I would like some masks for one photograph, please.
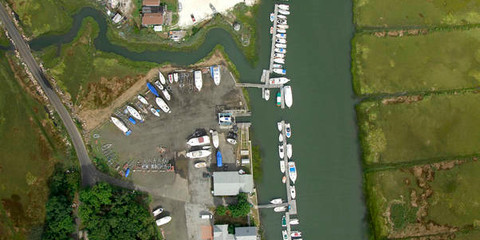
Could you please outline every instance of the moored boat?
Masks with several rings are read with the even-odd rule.
[[[282,212],[286,211],[286,207],[284,206],[278,206],[280,207],[275,207],[274,210],[276,212]]]
[[[287,138],[290,138],[291,136],[291,127],[290,123],[286,123],[285,126],[286,130],[286,134]]]
[[[287,19],[287,16],[281,15],[282,14],[277,14],[277,18],[280,19]]]
[[[283,142],[283,140],[284,138],[282,133],[280,133],[278,138],[279,142]]]
[[[166,80],[163,74],[159,71],[159,79],[162,84],[166,84]]]
[[[166,113],[170,113],[171,111],[169,107],[163,99],[159,97],[156,98],[156,103],[160,108],[160,109]]]
[[[285,34],[286,33],[286,29],[283,29],[277,28],[276,32],[278,33],[282,33]]]
[[[287,34],[283,33],[280,33],[276,34],[277,39],[278,38],[282,38],[285,39],[287,36]]]
[[[275,47],[280,48],[287,48],[287,45],[283,43],[277,43],[276,42]],[[285,39],[280,39],[283,40]]]
[[[278,8],[284,10],[288,11],[289,9],[289,5],[285,4],[278,4]]]
[[[173,219],[169,216],[168,216],[161,218],[157,220],[156,219],[156,224],[157,226],[161,226],[170,222]]]
[[[274,67],[273,72],[277,74],[284,75],[286,74],[286,70],[285,69],[275,68]]]
[[[283,240],[288,240],[288,234],[287,230],[282,230],[282,236]]]
[[[141,96],[143,95],[138,95],[137,97],[139,101],[143,104],[148,105],[149,104],[145,97]]]
[[[272,84],[285,84],[289,82],[291,80],[285,77],[279,77],[277,78],[270,78],[269,80],[271,85]]]
[[[284,201],[280,198],[275,198],[277,199],[273,199],[269,202],[272,204],[280,204]]]
[[[296,169],[295,162],[290,161],[289,163],[288,161],[288,166],[289,176],[292,182],[295,183],[295,182],[297,178],[297,173]]]
[[[284,159],[284,154],[285,154],[284,152],[284,148],[283,144],[280,144],[278,148],[279,150],[279,157],[282,159]]]
[[[281,173],[285,173],[286,168],[285,165],[285,161],[284,160],[280,160],[280,167]]]
[[[151,93],[155,95],[157,97],[159,96],[158,92],[153,85],[149,82],[147,82],[147,86]]]
[[[281,106],[281,93],[279,92],[277,92],[276,99],[276,104],[277,106]]]
[[[210,132],[212,136],[212,142],[214,147],[217,148],[219,147],[219,136],[217,131],[215,130],[211,130]]]
[[[292,157],[293,153],[292,144],[288,143],[290,144],[287,144],[286,149],[287,157],[290,159]]]
[[[286,219],[285,215],[283,216],[282,217],[282,227],[286,227]]]
[[[283,128],[282,123],[283,122],[277,122],[277,127],[278,131],[280,131],[281,132]]]
[[[118,118],[113,116],[111,116],[111,120],[117,128],[118,128],[127,136],[129,136],[131,134],[131,130]]]
[[[220,83],[221,79],[220,70],[220,66],[216,65],[211,67],[210,68],[211,75],[214,81],[214,84],[218,86]]]
[[[292,219],[290,219],[289,223],[292,225],[298,225],[299,224],[299,220],[294,218]]]
[[[207,163],[204,161],[200,161],[194,164],[195,169],[196,168],[203,168],[207,166]]]
[[[285,184],[287,179],[286,175],[285,177],[284,175],[282,178],[282,183],[284,183]]]
[[[210,144],[210,137],[206,135],[204,136],[203,136],[191,138],[187,141],[187,144],[190,146],[201,146]]]
[[[165,89],[161,91],[163,92],[162,93],[166,100],[169,101],[171,100],[171,96],[167,90]]]
[[[194,82],[195,86],[199,92],[200,91],[201,91],[203,84],[202,74],[201,71],[195,71],[194,74]]]
[[[273,66],[272,64],[273,68],[281,68],[284,66],[281,64],[273,64]]]
[[[290,15],[290,12],[286,10],[280,10],[282,9],[278,10],[279,13],[283,15]]]
[[[276,43],[282,44],[286,44],[287,42],[287,40],[286,39],[278,38],[276,39]]]
[[[283,58],[285,57],[285,54],[280,53],[276,53],[275,52],[274,57]]]
[[[289,27],[289,25],[285,24],[279,24],[277,25],[278,29],[288,29]]]
[[[264,98],[267,102],[269,100],[270,96],[270,90],[269,89],[265,89],[264,92]]]
[[[290,108],[293,104],[293,98],[291,86],[284,86],[285,102],[286,106]]]
[[[144,120],[144,119],[136,109],[129,105],[127,105],[127,111],[136,119],[141,121],[142,123]]]
[[[173,73],[175,83],[177,83],[179,80],[179,74],[175,72],[176,73]]]
[[[296,191],[295,186],[290,186],[290,194],[292,199],[295,199],[296,197]]]
[[[271,22],[273,22],[275,18],[275,14],[273,13],[271,13],[269,18]]]
[[[197,158],[201,158],[206,157],[210,155],[211,155],[211,151],[209,150],[205,150],[201,149],[203,150],[197,150],[188,152],[186,155],[186,157],[194,159]]]
[[[286,53],[286,49],[280,48],[276,48],[273,50],[277,53],[281,53],[285,54]]]
[[[301,237],[301,232],[299,231],[292,231],[291,233],[291,237]]]
[[[157,81],[154,82],[154,83],[159,90],[164,90],[164,87],[161,82],[157,80]]]
[[[160,117],[160,115],[158,111],[160,110],[158,110],[153,107],[150,108],[151,113],[158,117]]]
[[[284,58],[274,58],[273,60],[275,63],[284,64],[285,62]],[[282,69],[282,65],[275,67],[274,65],[274,69]]]

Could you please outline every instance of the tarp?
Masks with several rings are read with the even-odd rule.
[[[216,158],[217,163],[217,167],[222,167],[223,163],[222,165],[222,156],[220,151],[217,151]]]
[[[128,118],[128,119],[131,123],[135,125],[136,123],[136,121],[131,117]]]
[[[127,168],[126,172],[125,173],[125,177],[128,177],[130,173],[130,168]]]
[[[152,93],[156,96],[159,97],[159,95],[156,89],[151,83],[147,82],[147,86]]]

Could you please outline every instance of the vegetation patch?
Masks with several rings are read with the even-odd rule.
[[[480,23],[480,2],[473,0],[450,1],[440,0],[425,1],[411,0],[354,0],[354,23],[361,27],[399,27],[409,25],[419,26],[420,25],[455,25],[476,24]]]
[[[352,52],[353,62],[352,70],[354,75],[354,88],[357,94],[362,95],[368,94],[391,93],[410,91],[434,91],[452,89],[474,88],[480,86],[480,28],[460,31],[445,31],[433,32],[423,35],[396,37],[379,37],[374,34],[357,34],[353,41],[353,48]]]
[[[0,29],[0,47],[5,47],[9,45],[10,43],[6,35],[4,34],[6,33],[2,30],[4,29]]]
[[[469,156],[479,152],[480,138],[480,107],[480,95],[475,92],[464,92],[453,95],[443,94],[421,96],[400,97],[378,101],[367,101],[357,105],[357,114],[360,131],[360,139],[363,150],[363,159],[367,165],[376,164],[403,163],[415,161],[425,161],[451,158],[459,156]]]

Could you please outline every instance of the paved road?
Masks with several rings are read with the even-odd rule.
[[[23,61],[27,66],[30,71],[41,86],[53,107],[54,107],[64,124],[71,139],[81,166],[82,185],[92,185],[97,181],[99,176],[101,176],[94,166],[93,166],[80,133],[76,127],[69,113],[59,98],[46,78],[42,70],[34,58],[30,50],[29,46],[25,41],[22,36],[16,28],[3,5],[0,3],[0,19],[8,32],[13,42],[14,46],[18,51]]]

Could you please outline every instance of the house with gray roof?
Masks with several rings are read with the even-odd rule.
[[[228,231],[228,227],[227,223],[222,225],[214,225],[213,228],[213,234],[214,240],[257,240],[257,228],[255,227],[236,227],[235,230],[235,234],[229,234]]]
[[[213,196],[234,196],[240,193],[252,193],[254,186],[253,179],[253,175],[249,174],[240,174],[236,171],[228,171],[224,172],[213,172]]]

